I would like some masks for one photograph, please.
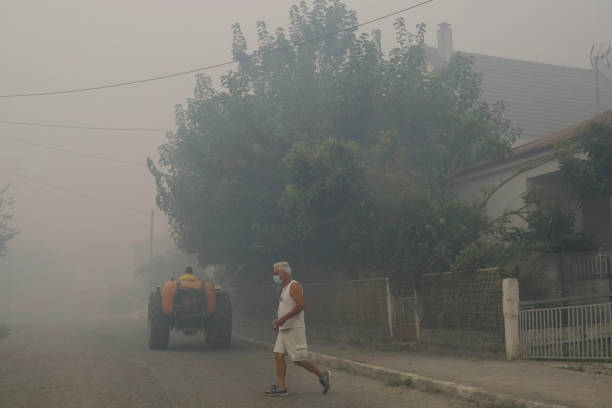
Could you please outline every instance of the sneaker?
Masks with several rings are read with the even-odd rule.
[[[325,394],[329,391],[331,384],[331,371],[327,370],[324,375],[324,376],[319,379],[320,384],[323,386],[323,394]]]
[[[287,396],[288,394],[287,389],[285,388],[280,388],[278,385],[274,384],[275,385],[271,385],[269,390],[264,393],[265,396]]]

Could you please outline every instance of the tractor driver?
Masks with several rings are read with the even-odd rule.
[[[185,270],[185,274],[184,274],[178,278],[181,281],[194,281],[199,280],[199,278],[193,274],[193,269],[191,266],[187,266]]]

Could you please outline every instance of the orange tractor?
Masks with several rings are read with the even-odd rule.
[[[150,294],[148,306],[148,341],[150,349],[164,349],[168,348],[170,329],[181,331],[187,335],[194,335],[204,330],[206,343],[216,347],[225,348],[230,346],[232,331],[232,310],[229,294],[215,288],[210,281],[203,282],[199,280],[171,280],[159,286]]]

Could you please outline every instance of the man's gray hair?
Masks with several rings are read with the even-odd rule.
[[[291,276],[292,270],[288,262],[278,262],[274,264],[274,268],[278,268],[280,271],[284,271],[287,275]]]

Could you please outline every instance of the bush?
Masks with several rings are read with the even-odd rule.
[[[495,267],[499,267],[506,263],[508,258],[508,248],[502,243],[494,241],[485,241],[471,244],[464,248],[458,255],[452,265],[452,269],[456,271],[471,271]]]
[[[521,300],[533,300],[561,296],[561,286],[555,262],[555,254],[542,252],[538,246],[534,246],[530,249],[525,247],[509,245],[493,241],[488,242],[484,241],[467,246],[454,261],[452,269],[458,271],[470,271],[493,267],[498,267],[502,270],[504,277],[519,278],[520,286]]]
[[[561,293],[561,285],[555,263],[554,255],[536,252],[525,252],[517,254],[518,256],[510,258],[503,267],[504,272],[510,276],[519,278],[521,300],[526,301],[540,299],[560,297]]]

